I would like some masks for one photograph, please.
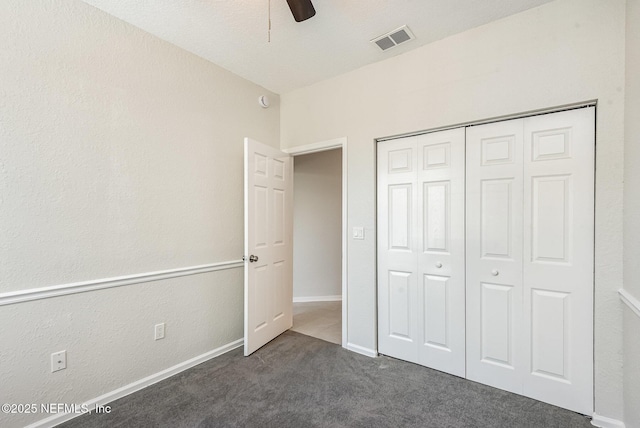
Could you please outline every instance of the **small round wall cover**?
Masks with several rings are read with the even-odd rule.
[[[259,98],[259,102],[260,106],[264,108],[268,108],[270,104],[269,101],[268,97],[265,95],[261,95]]]

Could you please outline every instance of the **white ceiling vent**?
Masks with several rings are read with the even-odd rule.
[[[406,25],[405,25],[390,32],[372,39],[371,42],[376,44],[382,51],[387,50],[407,41],[414,39],[415,37]]]

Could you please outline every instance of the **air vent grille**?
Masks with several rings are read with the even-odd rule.
[[[385,34],[377,37],[371,40],[371,42],[376,44],[380,49],[384,51],[394,47],[402,43],[406,42],[415,38],[415,37],[406,25],[403,26]]]

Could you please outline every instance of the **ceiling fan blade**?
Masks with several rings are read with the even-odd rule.
[[[316,12],[311,1],[312,0],[286,0],[289,6],[296,22],[300,22],[308,19],[314,16]]]

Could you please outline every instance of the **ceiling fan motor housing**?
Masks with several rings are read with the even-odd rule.
[[[289,6],[296,22],[300,22],[308,19],[314,16],[316,12],[311,1],[312,0],[286,0]]]

